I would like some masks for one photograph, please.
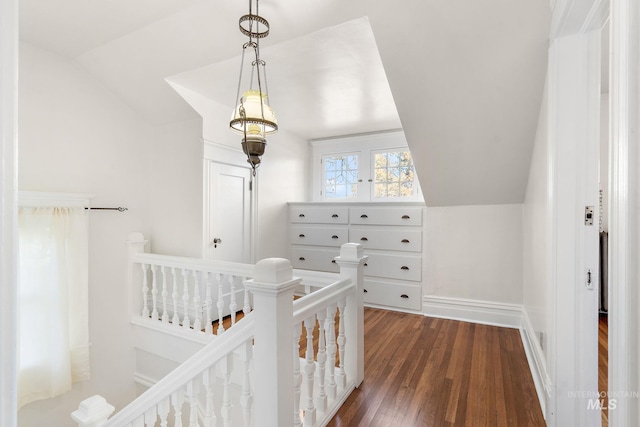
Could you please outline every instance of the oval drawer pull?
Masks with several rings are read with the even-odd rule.
[[[411,242],[407,239],[402,239],[401,243],[409,243]]]
[[[305,214],[301,214],[303,213],[299,214],[300,219],[301,218],[304,218],[305,216]]]
[[[368,238],[367,237],[363,237],[359,240],[364,241],[368,241]]]
[[[409,297],[408,295],[404,294],[403,293],[400,297],[404,299],[408,299]]]
[[[368,290],[366,289],[363,290],[364,293],[368,293]]]
[[[340,216],[338,214],[334,214],[333,213],[332,218],[337,218]]]
[[[369,264],[365,262],[363,265],[365,267],[369,266],[367,265]]]
[[[407,266],[403,266],[402,265],[401,270],[409,270],[409,267]]]
[[[305,234],[299,234],[299,238],[305,238],[306,237]]]
[[[333,239],[337,239],[340,238],[336,235],[332,235],[331,239],[332,238]]]
[[[330,261],[334,264],[336,264],[336,260],[334,260]]]
[[[405,219],[410,219],[410,216],[408,215],[404,215],[400,218]]]
[[[369,217],[367,216],[369,215],[363,214],[359,217],[365,219]]]
[[[299,257],[300,262],[301,261],[305,261],[305,258],[303,257]]]

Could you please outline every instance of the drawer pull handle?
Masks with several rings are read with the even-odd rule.
[[[400,242],[403,243],[409,243],[411,242],[407,239],[404,239]]]
[[[400,218],[405,219],[410,219],[410,216],[408,215],[404,215]]]
[[[336,260],[334,260],[330,261],[334,264],[336,264]]]
[[[305,258],[303,257],[299,257],[300,262],[301,261],[305,261]]]
[[[333,239],[337,239],[340,238],[336,235],[332,235],[331,239],[332,238]]]
[[[363,293],[368,293],[368,290],[366,289],[362,290],[365,292]]]
[[[333,213],[332,218],[337,218],[340,216],[338,214],[334,214]]]
[[[400,297],[404,299],[408,299],[409,297],[408,295],[404,294],[403,293]]]
[[[368,238],[367,237],[363,237],[359,240],[364,241],[368,241]]]
[[[367,265],[369,264],[365,262],[363,265],[365,267],[369,266]]]
[[[306,237],[305,234],[299,234],[299,238],[305,238]]]
[[[364,218],[364,219],[368,218],[368,215],[364,214],[363,213],[360,217],[360,218]]]
[[[301,214],[303,213],[299,214],[300,219],[301,218],[304,218],[305,216],[305,214]]]
[[[402,265],[401,270],[409,270],[409,267],[407,266],[403,266]]]

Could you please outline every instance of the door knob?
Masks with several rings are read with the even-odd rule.
[[[217,248],[217,245],[222,243],[222,239],[216,237],[215,239],[214,237],[212,244],[213,242],[214,248]]]

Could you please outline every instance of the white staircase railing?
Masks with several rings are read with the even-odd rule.
[[[231,318],[231,325],[235,324],[237,311],[241,308],[245,315],[251,311],[250,298],[242,282],[253,275],[254,266],[249,264],[234,263],[145,253],[148,241],[139,233],[131,233],[128,240],[130,261],[129,283],[133,294],[131,311],[134,321],[149,321],[208,335],[215,333],[219,335],[224,332],[223,319],[228,314]],[[217,329],[213,330],[213,320],[218,320]]]
[[[325,426],[354,388],[359,386],[363,379],[364,370],[362,269],[365,259],[359,244],[344,244],[336,261],[341,267],[340,279],[326,286],[326,276],[316,276],[322,282],[319,289],[293,302],[294,291],[302,281],[294,277],[289,261],[284,259],[265,259],[256,264],[251,279],[245,280],[242,292],[252,299],[254,310],[145,392],[110,419],[114,408],[98,395],[81,402],[78,410],[71,415],[80,427],[217,426]],[[149,289],[140,291],[142,311],[140,315],[150,321],[172,323],[163,319],[168,291],[163,285],[164,279],[154,285],[152,277]],[[135,264],[152,266],[146,271],[162,270],[170,260],[147,254],[134,255]],[[304,360],[299,357],[301,330],[306,339]],[[197,265],[192,271],[220,274]],[[176,269],[190,268],[184,263],[174,258]],[[193,330],[197,316],[188,322]],[[305,282],[309,290],[312,279]]]

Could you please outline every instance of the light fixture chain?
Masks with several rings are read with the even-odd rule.
[[[242,80],[243,68],[245,56],[246,45],[243,46],[241,61],[239,77],[237,90],[236,101],[234,105],[239,105],[241,86]]]

